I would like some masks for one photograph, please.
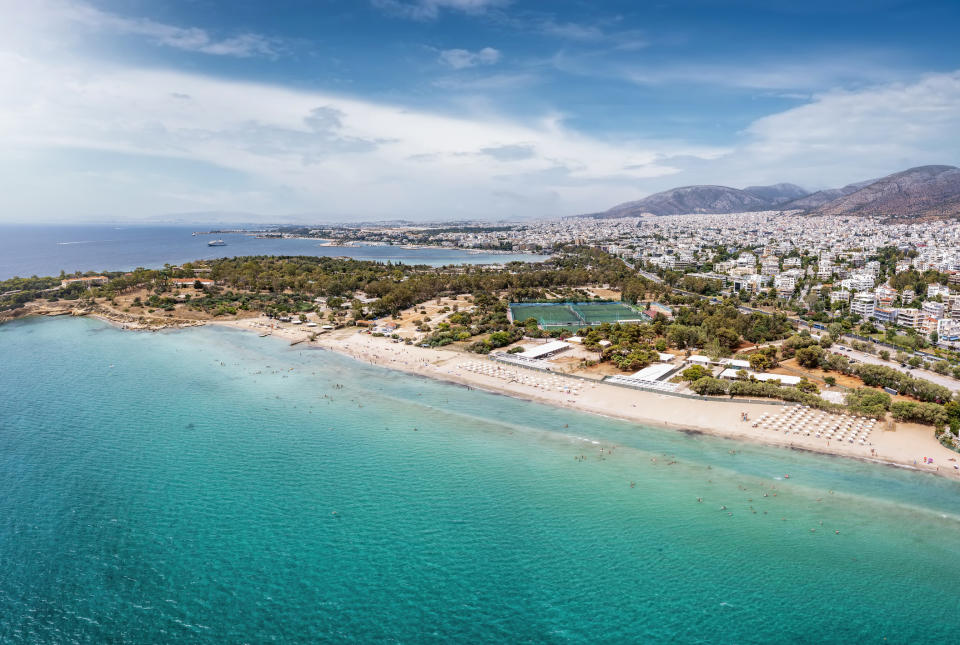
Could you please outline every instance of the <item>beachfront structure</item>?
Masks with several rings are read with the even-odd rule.
[[[552,341],[539,345],[527,345],[523,346],[522,356],[528,359],[541,360],[549,358],[557,354],[570,349],[572,345],[563,341]]]
[[[632,379],[652,382],[662,380],[680,368],[671,364],[663,363],[658,363],[649,366],[631,375]]]
[[[797,385],[803,380],[799,377],[788,375],[763,373],[747,372],[747,379],[751,378],[761,382],[779,381],[782,385],[793,386]],[[724,369],[720,374],[718,378],[729,380],[739,380],[741,372],[746,370],[731,369]]]
[[[720,364],[731,368],[742,369],[746,369],[750,367],[749,361],[740,359],[721,358],[718,362]]]

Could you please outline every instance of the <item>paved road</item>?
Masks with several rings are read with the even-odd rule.
[[[844,345],[834,345],[830,348],[832,352],[864,363],[891,367],[898,370],[943,386],[955,392],[960,392],[960,383],[956,379],[923,369],[909,369],[902,367],[896,361],[884,361],[877,356],[867,353],[854,350]]]

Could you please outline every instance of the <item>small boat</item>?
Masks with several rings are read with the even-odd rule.
[[[226,246],[226,243],[221,239],[217,239],[219,240],[212,240],[208,242],[208,246],[213,247]]]

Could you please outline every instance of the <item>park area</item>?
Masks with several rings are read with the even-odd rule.
[[[563,328],[574,330],[584,327],[596,326],[605,323],[645,322],[650,319],[643,313],[627,303],[611,301],[606,302],[596,301],[592,302],[530,303],[510,303],[510,310],[513,321],[521,322],[532,317],[537,320],[539,326],[545,330]]]

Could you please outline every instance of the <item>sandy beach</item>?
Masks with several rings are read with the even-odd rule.
[[[895,423],[893,431],[885,430],[886,424],[878,424],[867,445],[839,442],[793,433],[788,435],[752,425],[764,414],[773,415],[782,413],[786,406],[725,399],[706,401],[648,392],[558,374],[551,375],[532,370],[495,363],[486,357],[457,350],[408,345],[348,328],[321,334],[312,342],[308,339],[317,329],[276,325],[266,317],[214,323],[283,338],[291,342],[302,342],[340,353],[371,364],[524,399],[649,425],[685,431],[695,431],[717,436],[900,466],[960,479],[960,471],[954,468],[960,456],[938,443],[931,427],[907,423]],[[933,464],[923,463],[924,457],[933,459]],[[748,422],[741,419],[742,413],[748,414]],[[477,366],[493,367],[482,371]],[[551,388],[543,387],[550,380]]]

